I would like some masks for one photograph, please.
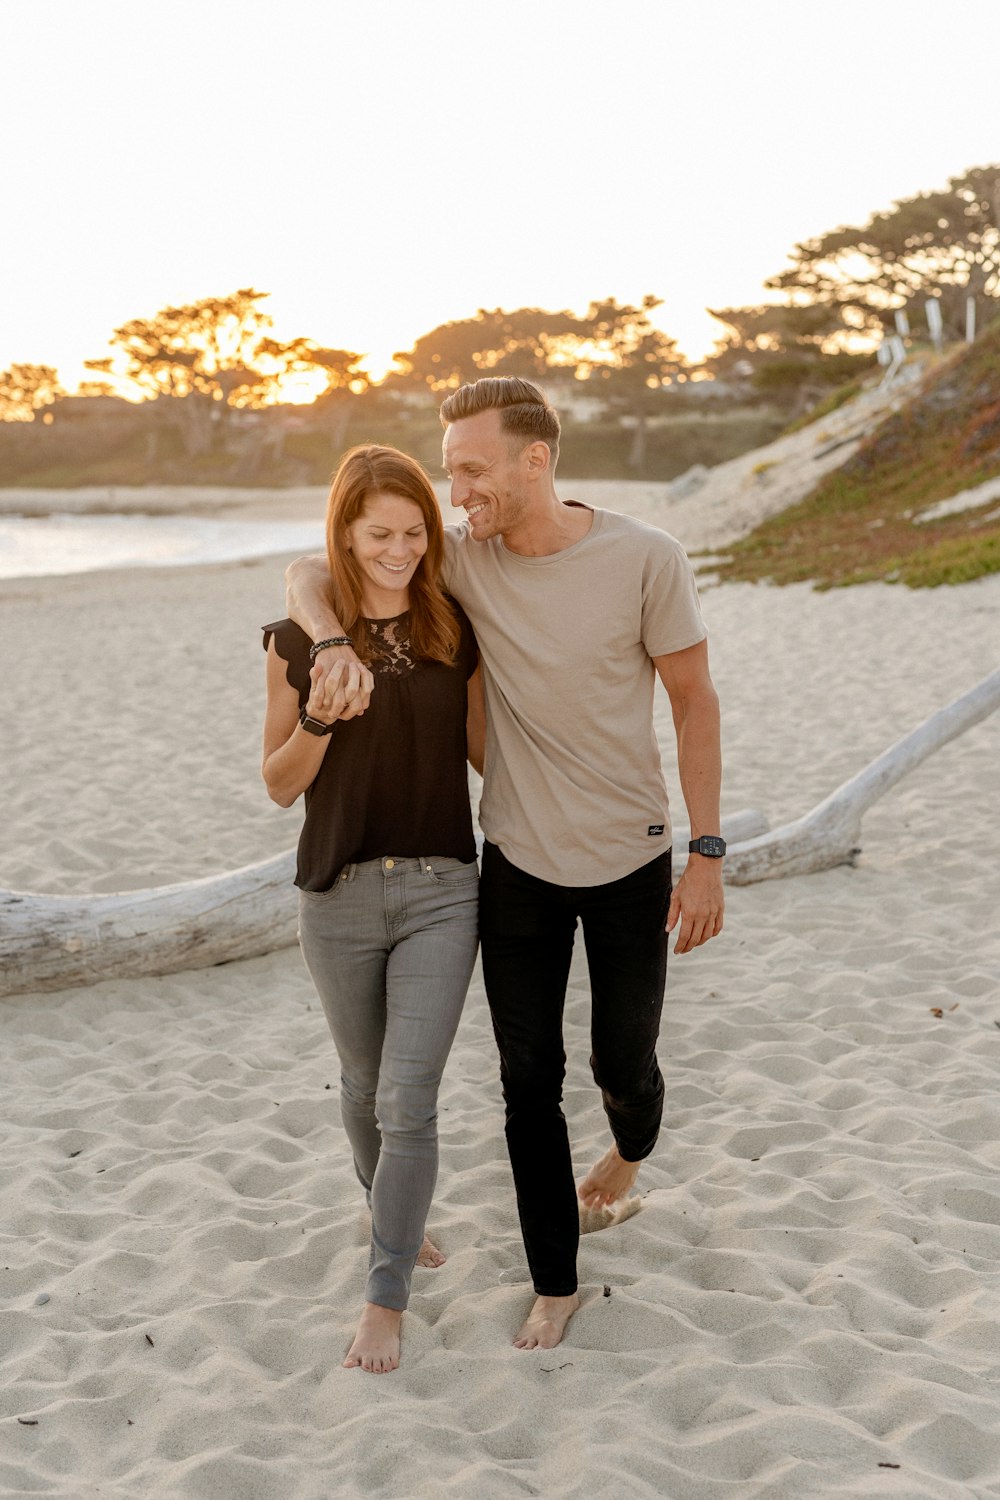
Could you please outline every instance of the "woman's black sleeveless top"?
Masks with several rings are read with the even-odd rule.
[[[449,856],[468,862],[477,858],[468,791],[466,730],[467,682],[478,662],[478,650],[469,621],[455,605],[461,624],[461,641],[454,665],[414,658],[409,649],[409,613],[388,620],[368,620],[375,687],[368,710],[358,718],[337,722],[317,777],[305,793],[305,820],[299,840],[296,885],[306,891],[330,890],[345,865],[382,857]],[[301,709],[309,697],[310,638],[290,619],[263,626],[265,651],[273,635],[277,654],[286,662],[286,679],[298,692]]]

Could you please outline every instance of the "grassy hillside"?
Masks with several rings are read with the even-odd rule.
[[[967,581],[1000,570],[1000,503],[996,499],[972,509],[922,524],[914,520],[919,511],[1000,474],[1000,320],[989,327],[974,344],[939,364],[905,407],[884,421],[841,469],[826,477],[805,500],[767,521],[730,549],[731,557],[716,570],[723,579],[770,580],[779,584],[812,579],[820,588],[874,580],[899,581],[915,587]]]

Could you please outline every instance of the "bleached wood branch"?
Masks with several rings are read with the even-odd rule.
[[[860,849],[862,818],[870,806],[938,749],[988,716],[1000,705],[1000,670],[995,671],[961,697],[940,710],[874,760],[868,767],[847,781],[803,818],[729,847],[724,874],[727,882],[739,886],[761,880],[815,872],[855,861]]]
[[[297,896],[293,883],[296,859],[293,849],[270,860],[217,876],[158,888],[107,895],[56,896],[0,890],[0,995],[93,984],[105,978],[124,978],[212,966],[267,953],[296,942]],[[728,838],[745,837],[768,826],[762,813],[745,810],[723,821]]]
[[[122,978],[210,966],[259,955],[296,941],[295,851],[290,851],[273,859],[218,876],[168,886],[109,895],[56,896],[0,890],[0,995],[91,984],[107,978]]]
[[[56,896],[0,890],[0,995],[93,984],[103,979],[167,973],[216,965],[267,953],[296,942],[297,896],[293,883],[296,861],[294,849],[272,859],[214,877],[157,888],[107,895]],[[745,838],[767,827],[764,815],[747,809],[722,820],[726,838]]]
[[[295,853],[291,851],[268,861],[214,877],[154,889],[117,894],[65,897],[0,890],[0,994],[57,989],[106,979],[168,973],[261,955],[296,941]],[[830,868],[857,859],[863,814],[881,796],[938,749],[1000,707],[1000,669],[895,744],[803,818],[769,832],[756,832],[767,823],[760,812],[744,811],[722,820],[722,831],[730,845],[724,868],[725,880],[736,885]],[[686,846],[686,833],[678,828],[675,841],[679,854]]]

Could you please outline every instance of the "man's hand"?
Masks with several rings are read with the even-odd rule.
[[[330,606],[329,589],[330,576],[327,559],[320,554],[297,558],[286,568],[286,607],[289,615],[314,642],[346,634],[342,625],[335,617]],[[328,676],[333,679],[330,686],[330,705],[341,703],[340,713],[317,712],[317,716],[331,723],[334,718],[350,719],[363,713],[368,706],[374,683],[372,675],[350,646],[327,647],[315,656],[314,668],[310,673],[313,683],[310,701],[315,697],[317,686],[325,688]],[[317,664],[320,669],[319,677],[314,676]]]
[[[672,893],[666,928],[671,933],[680,920],[680,926],[673,952],[683,954],[703,944],[719,934],[723,929],[724,901],[721,861],[691,853],[686,867]]]
[[[352,647],[327,647],[317,655],[310,671],[312,684],[309,700],[309,713],[327,724],[339,719],[347,720],[363,714],[369,705],[374,683],[372,672],[358,659]]]

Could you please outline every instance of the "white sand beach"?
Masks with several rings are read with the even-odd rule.
[[[506,1155],[494,1043],[478,971],[441,1092],[441,1171],[429,1226],[448,1263],[417,1272],[399,1371],[382,1378],[340,1368],[365,1285],[367,1225],[338,1117],[336,1055],[297,949],[215,968],[0,1001],[3,1116],[0,1233],[0,1494],[115,1500],[325,1500],[330,1497],[610,1500],[985,1500],[1000,1494],[1000,929],[1000,713],[929,759],[868,813],[858,867],[730,890],[724,935],[671,965],[661,1047],[668,1096],[662,1141],[640,1175],[641,1211],[582,1241],[583,1306],[559,1349],[521,1353],[509,1341],[530,1301]],[[264,662],[258,626],[283,613],[280,557],[235,564],[98,573],[0,583],[4,692],[0,729],[0,887],[61,893],[131,889],[206,875],[270,856],[295,843],[301,813],[270,805],[258,774]],[[775,823],[803,813],[892,742],[997,666],[1000,576],[956,589],[707,587],[704,604],[725,724],[725,810],[757,806]],[[588,1067],[586,968],[580,957],[570,983],[566,1109],[580,1173],[606,1145],[606,1127]],[[634,506],[697,550],[732,535],[659,489]],[[677,808],[669,706],[660,693],[657,722]],[[614,485],[585,495],[626,509]]]

